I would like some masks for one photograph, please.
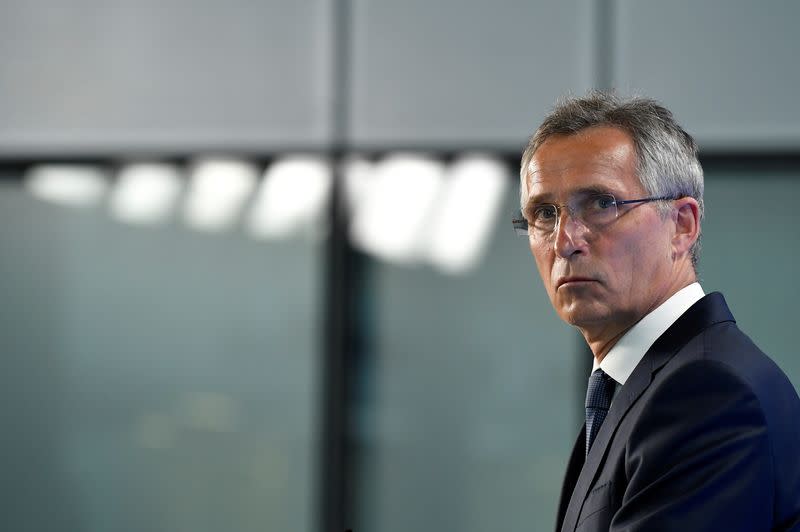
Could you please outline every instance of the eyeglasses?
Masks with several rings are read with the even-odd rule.
[[[560,205],[551,203],[542,203],[531,205],[525,216],[520,212],[511,220],[515,231],[518,235],[527,236],[532,236],[536,239],[550,239],[557,231],[563,207],[567,209],[573,219],[590,229],[598,229],[615,221],[619,215],[619,205],[673,200],[673,197],[654,197],[626,200],[617,200],[612,194],[604,193],[592,193],[590,194],[579,194],[572,197],[567,204]]]

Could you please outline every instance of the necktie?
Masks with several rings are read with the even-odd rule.
[[[591,446],[608,412],[611,402],[616,382],[600,369],[597,369],[591,374],[588,385],[585,405],[586,417],[586,455],[588,455]]]

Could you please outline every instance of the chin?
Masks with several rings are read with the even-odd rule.
[[[583,327],[587,326],[608,320],[609,316],[609,312],[607,308],[601,307],[600,305],[592,303],[593,304],[574,304],[563,306],[558,313],[562,320],[571,325],[578,327]]]

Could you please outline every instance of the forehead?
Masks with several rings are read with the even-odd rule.
[[[526,178],[527,184],[528,198],[544,196],[560,196],[574,190],[592,187],[619,193],[629,193],[640,192],[642,188],[636,173],[636,151],[632,140],[626,132],[614,127],[603,126],[590,128],[572,135],[559,135],[551,137],[538,148],[529,165]]]

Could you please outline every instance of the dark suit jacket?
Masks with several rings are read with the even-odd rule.
[[[721,293],[711,293],[694,304],[650,348],[617,395],[584,463],[585,435],[582,429],[570,458],[559,505],[556,531],[673,532],[800,531],[800,399],[785,374],[742,333],[737,327]]]

